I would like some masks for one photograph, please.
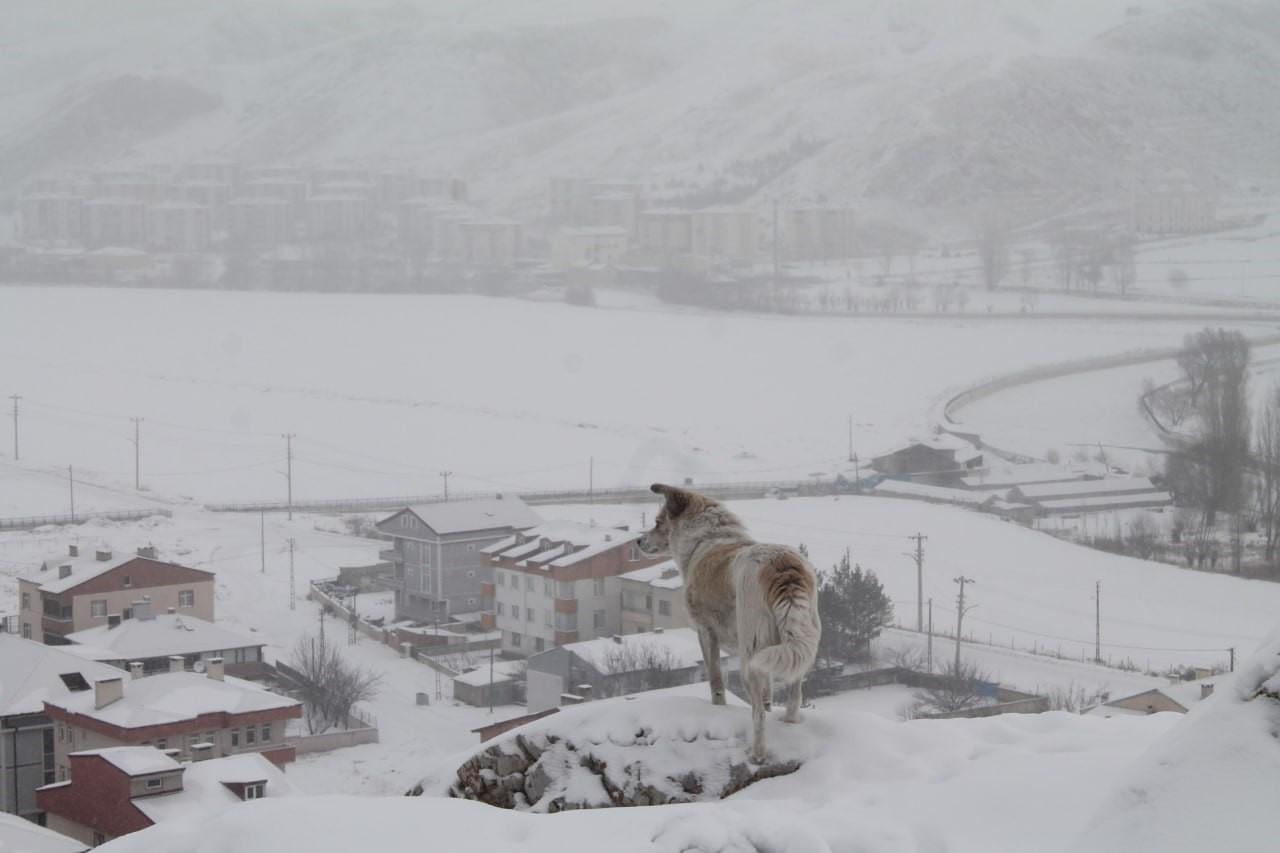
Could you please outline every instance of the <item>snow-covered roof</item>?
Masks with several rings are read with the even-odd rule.
[[[874,494],[901,497],[907,497],[940,502],[979,506],[995,500],[995,494],[935,486],[925,484],[892,480],[885,480],[876,485],[873,490]]]
[[[1023,498],[1038,501],[1072,497],[1114,495],[1156,491],[1155,487],[1147,477],[1127,477],[1096,480],[1079,480],[1068,482],[1028,484],[1017,486],[1017,490]]]
[[[0,850],[16,853],[82,853],[89,848],[83,843],[13,814],[0,812]]]
[[[47,558],[41,562],[41,569],[26,575],[22,579],[39,585],[42,591],[54,594],[64,592],[102,575],[134,560],[148,560],[155,563],[213,576],[211,572],[131,554],[104,560],[97,560],[92,549],[77,557],[60,556]],[[70,574],[64,578],[59,576],[62,566],[71,566]]]
[[[42,711],[45,701],[66,697],[73,692],[60,676],[78,673],[87,685],[97,679],[120,677],[121,671],[112,666],[83,659],[54,646],[45,645],[10,634],[0,633],[0,715],[38,713]]]
[[[207,818],[243,802],[227,785],[265,782],[264,795],[269,798],[298,796],[298,792],[280,768],[258,753],[243,753],[184,765],[182,791],[132,799],[132,804],[156,824],[177,820],[189,820]]]
[[[626,229],[620,226],[579,226],[561,228],[558,233],[567,237],[601,237],[608,236],[613,237],[620,236],[625,237],[628,233]]]
[[[492,679],[494,684],[517,678],[525,671],[525,661],[501,661],[494,662]],[[473,669],[456,676],[454,681],[463,683],[470,686],[487,686],[490,682],[490,666],[485,663]]]
[[[122,746],[74,752],[71,756],[98,756],[129,776],[139,776],[182,769],[182,765],[158,748],[151,746]]]
[[[1172,495],[1167,491],[1151,491],[1104,496],[1071,498],[1036,501],[1036,505],[1046,510],[1060,512],[1075,510],[1110,509],[1129,507],[1152,506],[1165,506],[1172,503]]]
[[[1083,473],[1056,466],[1040,463],[1017,465],[998,471],[991,471],[981,474],[962,477],[961,481],[968,489],[997,490],[1019,485],[1069,482],[1083,479]]]
[[[541,566],[560,567],[570,566],[638,538],[640,533],[609,527],[602,527],[576,522],[559,521],[543,524],[525,531],[518,536],[509,537],[483,550],[486,555],[519,561],[526,566],[536,564]]]
[[[876,459],[894,454],[918,445],[928,447],[935,450],[954,451],[957,461],[965,461],[981,455],[981,451],[976,448],[969,442],[948,433],[939,433],[923,437],[913,437],[904,442],[897,445],[872,454],[872,459]]]
[[[573,653],[599,671],[604,672],[610,670],[610,662],[620,655],[627,661],[644,661],[650,651],[666,656],[669,652],[671,666],[682,669],[695,666],[702,662],[702,651],[696,631],[690,627],[659,631],[606,637],[566,644],[562,648]],[[722,657],[727,657],[727,652],[722,652]]]
[[[511,527],[521,529],[532,527],[540,523],[542,519],[522,500],[514,495],[499,498],[452,501],[412,506],[407,509],[440,535]]]
[[[236,714],[296,707],[300,705],[296,700],[270,692],[250,682],[231,677],[220,681],[201,674],[183,672],[160,674],[139,679],[125,679],[123,697],[100,709],[95,709],[95,690],[90,690],[46,700],[52,706],[122,728],[134,728],[191,720],[202,714],[222,712]],[[113,669],[114,677],[122,676],[121,671]]]
[[[641,582],[656,588],[671,589],[680,589],[683,585],[683,577],[674,560],[669,560],[647,567],[624,573],[619,576],[626,580]]]
[[[136,618],[125,620],[115,627],[101,626],[71,633],[66,637],[73,643],[90,647],[106,653],[109,657],[100,657],[95,653],[92,657],[99,660],[127,660],[220,651],[265,645],[263,641],[231,631],[213,623],[190,616],[165,613],[148,619]]]

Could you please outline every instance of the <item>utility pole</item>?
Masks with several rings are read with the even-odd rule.
[[[449,499],[448,486],[449,478],[454,472],[446,470],[441,472],[441,476],[443,480],[443,496],[446,503]]]
[[[906,537],[916,541],[916,547],[914,553],[905,554],[915,560],[917,571],[917,632],[924,632],[924,620],[923,611],[924,607],[923,594],[923,564],[924,560],[923,543],[928,537],[920,533]]]
[[[289,559],[290,575],[289,579],[290,587],[290,610],[296,610],[296,596],[295,575],[294,558],[295,540],[291,537],[289,540]]]
[[[1235,647],[1232,647],[1228,650],[1230,655],[1229,671],[1234,673],[1235,665]]]
[[[973,609],[971,604],[967,609],[965,603],[965,586],[976,581],[963,575],[952,580],[960,585],[958,600],[955,657],[954,671],[953,675],[958,677],[960,672],[960,659],[963,617],[968,609]]]
[[[854,428],[853,417],[851,414],[848,419],[848,462],[855,462],[854,453]]]
[[[134,435],[132,442],[135,446],[135,490],[140,491],[140,424],[144,418],[138,417],[131,417],[130,419],[134,426]]]
[[[14,394],[9,396],[13,403],[12,414],[14,426],[13,428],[14,460],[19,461],[19,436],[18,429],[19,407],[19,402],[22,398],[19,394]]]
[[[1095,582],[1095,662],[1101,662],[1100,639],[1100,610],[1101,582],[1099,580]]]
[[[594,503],[594,456],[589,457],[589,503]]]
[[[779,249],[779,223],[778,202],[776,198],[772,201],[772,252],[773,282],[775,289],[779,282],[780,272]]]
[[[293,433],[286,433],[281,435],[286,439],[287,447],[287,470],[286,474],[288,486],[288,520],[292,521],[293,517],[292,488],[292,439],[297,435]]]
[[[325,646],[325,621],[326,609],[323,603],[322,603],[319,609],[319,638],[321,649],[323,650]]]
[[[490,715],[494,710],[494,649],[492,646],[490,649],[489,676],[489,705]]]
[[[72,523],[75,523],[74,485],[73,467],[68,464],[68,476],[70,503],[70,512]]]
[[[260,549],[261,573],[265,575],[265,510],[260,510]]]
[[[928,623],[927,646],[927,663],[928,671],[932,674],[933,668],[933,630],[932,607],[932,596],[928,601]]]

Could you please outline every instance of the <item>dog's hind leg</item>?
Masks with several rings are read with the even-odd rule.
[[[802,717],[800,710],[802,702],[802,690],[803,678],[789,685],[787,703],[784,718],[784,722],[791,723],[797,723],[801,721]]]
[[[774,692],[774,688],[772,675],[766,675],[764,678],[763,701],[763,706],[766,713],[771,712]]]
[[[748,757],[753,763],[762,764],[766,761],[767,756],[765,744],[765,725],[766,717],[764,699],[770,685],[768,676],[751,670],[747,668],[745,674],[745,684],[752,710],[752,742]]]
[[[711,700],[714,705],[726,705],[725,689],[721,665],[718,639],[712,630],[705,628],[699,628],[698,634],[711,691]]]

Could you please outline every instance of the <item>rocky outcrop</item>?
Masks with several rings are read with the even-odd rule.
[[[482,749],[464,761],[441,793],[503,808],[540,812],[556,812],[574,809],[683,803],[721,799],[762,780],[794,773],[802,764],[801,758],[784,750],[760,766],[747,760],[745,730],[724,721],[745,722],[744,715],[703,702],[695,706],[700,716],[718,712],[717,726],[694,720],[681,725],[677,716],[660,725],[641,723],[637,705],[619,706],[601,702],[524,727]],[[423,784],[408,792],[412,796],[424,793]],[[654,710],[671,711],[658,705]]]

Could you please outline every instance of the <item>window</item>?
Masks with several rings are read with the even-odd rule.
[[[257,730],[254,726],[249,726],[244,729],[245,737],[245,741],[248,746],[256,743],[257,735]]]
[[[536,580],[531,574],[526,577],[526,589],[529,591],[534,591],[536,588]]]
[[[536,618],[535,612],[533,608],[526,608],[526,622],[534,622]]]
[[[271,723],[265,723],[262,725],[261,736],[261,740],[268,743],[271,739]]]
[[[124,588],[132,588],[132,579],[130,575],[125,575],[122,580],[122,584]]]
[[[522,638],[520,634],[515,632],[511,632],[510,638],[511,644],[514,647],[519,648],[521,645]]]
[[[505,578],[504,574],[500,570],[494,574],[496,574],[496,580],[497,586],[505,586]]]
[[[190,608],[194,607],[195,599],[193,590],[179,590],[179,608]]]
[[[544,595],[548,597],[554,597],[554,585],[552,580],[548,579],[544,581]]]
[[[163,751],[167,748],[167,738],[161,738],[157,740],[155,744],[157,748]],[[73,740],[74,738],[74,732],[73,734]]]
[[[30,592],[22,592],[21,595],[21,609],[26,610],[30,609]]]
[[[541,652],[541,651],[545,650],[545,640],[540,637],[535,638],[535,651]]]
[[[598,630],[604,628],[606,624],[606,610],[595,610],[593,614],[593,627]]]
[[[478,600],[473,597],[468,598],[468,606],[474,606],[478,604]]]
[[[253,800],[265,797],[265,783],[259,782],[247,784],[244,790],[244,801]]]
[[[593,595],[598,598],[605,596],[605,578],[596,578],[593,582]]]
[[[641,559],[642,555],[636,543],[633,542],[630,546],[627,553],[627,559],[630,561],[637,561]]]
[[[105,834],[94,830],[93,837],[92,846],[96,847],[105,843],[106,839]]]
[[[467,577],[472,578],[476,577],[476,569],[468,569],[467,572]]]
[[[664,600],[659,600],[658,605],[658,611],[660,615],[667,616],[671,616],[671,605],[670,601]]]
[[[240,743],[240,729],[230,729],[230,743],[232,748],[237,748]]]
[[[91,618],[105,618],[107,615],[107,604],[106,600],[91,600]]]
[[[163,779],[159,777],[145,779],[145,788],[148,790],[159,790],[163,785]]]
[[[504,606],[503,602],[498,601],[500,602],[496,602],[495,609],[496,615],[500,616],[504,615]]]
[[[545,627],[553,627],[553,612],[550,608],[544,612],[545,622]]]
[[[43,761],[43,780],[44,784],[52,784],[55,780],[54,768],[55,766],[55,750],[53,729],[47,728],[42,731]]]
[[[475,552],[477,548],[476,544],[473,543],[466,546],[466,550],[469,554]]]
[[[32,639],[32,626],[28,623],[22,623],[22,637],[25,639]]]

